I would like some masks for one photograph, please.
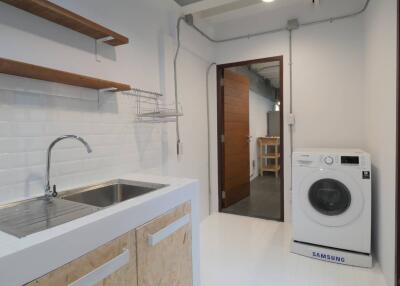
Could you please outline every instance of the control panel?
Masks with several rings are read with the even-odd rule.
[[[312,152],[308,153],[304,152],[305,153],[295,153],[294,160],[294,164],[299,166],[316,167],[320,166],[325,167],[333,168],[341,166],[351,168],[364,169],[369,163],[369,156],[362,154],[358,155],[357,153],[351,154],[335,154],[333,151],[332,153],[318,154]]]

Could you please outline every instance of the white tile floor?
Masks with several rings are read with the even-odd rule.
[[[378,265],[371,269],[366,269],[340,265],[324,262],[293,254],[289,252],[290,238],[290,224],[226,214],[214,214],[203,222],[201,226],[201,270],[202,286],[220,286],[224,285],[235,286],[354,286],[386,286]]]

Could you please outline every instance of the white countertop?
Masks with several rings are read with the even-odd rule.
[[[198,182],[194,180],[138,174],[128,174],[114,179],[119,179],[163,184],[168,186],[141,196],[128,200],[75,220],[22,238],[18,238],[0,231],[0,285],[12,286],[25,284],[67,263],[133,229],[161,215],[171,209],[187,201],[192,201],[193,261],[193,277],[194,285],[199,285],[198,229],[199,225],[198,202]]]

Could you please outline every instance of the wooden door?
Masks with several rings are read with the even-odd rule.
[[[227,207],[241,200],[250,195],[250,175],[249,116],[249,81],[247,77],[241,75],[225,69],[223,80],[223,99],[224,117],[223,132],[224,136],[223,143],[223,155],[224,159],[223,174],[223,197],[223,207]]]
[[[123,265],[114,272],[95,284],[95,286],[137,286],[136,232],[134,230],[114,240],[63,266],[31,282],[26,286],[68,286],[88,275],[97,271],[104,271],[101,266],[104,266],[111,261],[120,259],[120,257],[125,257]],[[98,277],[103,274],[96,273],[94,276]],[[127,255],[130,259],[125,259]]]
[[[182,205],[162,216],[142,226],[137,229],[138,273],[138,286],[192,286],[192,243],[190,214],[191,206],[189,202]]]

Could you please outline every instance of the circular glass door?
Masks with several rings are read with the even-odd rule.
[[[319,180],[312,184],[309,190],[308,194],[308,198],[310,203],[315,210],[324,215],[331,216],[336,216],[342,214],[348,210],[351,204],[351,194],[348,188],[344,184],[337,180],[330,178],[325,178]]]
[[[311,169],[309,174],[301,181],[300,185],[294,195],[294,203],[299,205],[308,218],[322,225],[336,227],[346,225],[350,223],[359,217],[363,210],[365,200],[362,186],[354,178],[360,174],[357,172],[344,172],[340,170],[324,169]]]

